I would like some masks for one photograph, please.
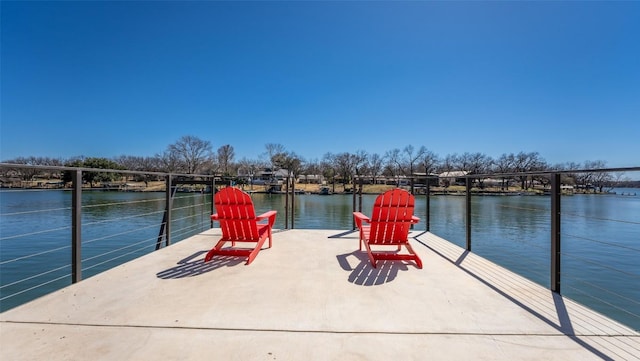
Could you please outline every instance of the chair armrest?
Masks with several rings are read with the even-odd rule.
[[[219,218],[219,217],[218,213],[213,214],[211,216],[211,220],[218,220]]]
[[[370,223],[371,219],[367,216],[360,212],[353,212],[354,219],[356,224],[357,228],[361,228],[362,226],[363,221],[367,223]]]
[[[362,221],[370,222],[370,218],[362,213],[360,212],[353,212],[354,218],[356,219],[360,219]]]
[[[419,223],[420,219],[419,217],[413,216],[412,215],[411,223],[415,224]]]
[[[268,220],[268,224],[270,228],[272,227],[275,222],[277,211],[273,210],[269,211],[268,211],[256,217],[256,218],[258,221],[266,219]]]

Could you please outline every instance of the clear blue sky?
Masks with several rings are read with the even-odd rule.
[[[21,156],[73,157],[79,155],[110,158],[122,155],[154,156],[186,134],[210,141],[214,150],[227,143],[234,147],[237,158],[259,159],[267,143],[278,143],[308,160],[319,159],[326,153],[366,151],[379,154],[408,145],[424,146],[439,155],[477,151],[498,158],[502,153],[539,152],[550,164],[604,159],[609,167],[640,166],[640,2],[519,1],[473,2],[300,1],[296,2],[134,1],[79,1],[19,2],[1,1],[1,161]]]

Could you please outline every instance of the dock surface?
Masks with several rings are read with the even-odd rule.
[[[274,232],[273,248],[262,250],[252,264],[246,266],[240,258],[220,257],[203,264],[204,256],[220,237],[220,230],[215,228],[0,314],[0,360],[537,360],[640,360],[640,336],[637,332],[444,240],[430,233],[414,230],[411,241],[425,266],[419,270],[412,262],[380,261],[377,268],[371,267],[365,252],[358,251],[358,233],[339,230],[290,230]]]

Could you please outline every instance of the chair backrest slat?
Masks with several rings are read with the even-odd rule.
[[[378,196],[374,203],[371,219],[371,227],[369,235],[370,241],[377,244],[392,243],[407,241],[415,206],[415,199],[410,193],[401,189],[396,189],[386,192]]]
[[[231,187],[227,187],[215,193],[214,200],[215,207],[223,234],[223,238],[239,240],[248,240],[259,238],[254,206],[252,201],[249,195],[238,188]]]

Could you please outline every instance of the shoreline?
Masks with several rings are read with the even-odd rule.
[[[165,192],[165,181],[155,181],[153,182],[114,182],[100,186],[83,186],[83,191],[145,192]],[[473,195],[480,196],[524,196],[549,195],[549,188],[538,187],[526,189],[522,189],[515,185],[506,190],[496,187],[472,188]],[[324,185],[316,184],[296,183],[294,188],[296,194],[320,194],[327,195],[340,194],[344,195],[352,194],[353,185],[348,184]],[[21,181],[21,186],[1,184],[0,189],[5,190],[71,190],[60,182],[50,181]],[[443,196],[462,196],[466,194],[466,187],[457,185],[448,187],[440,186],[430,186],[430,195]],[[571,190],[562,190],[562,195],[609,195],[638,196],[638,192],[623,192],[619,194],[610,190],[601,192],[593,190],[569,189]],[[380,194],[389,189],[398,188],[410,190],[410,186],[385,185],[375,185],[367,184],[362,186],[362,194]],[[269,185],[238,185],[239,188],[248,193],[269,194],[285,194],[285,191],[269,191]],[[177,191],[179,193],[211,193],[207,186],[199,185],[180,185]],[[414,195],[425,195],[425,187],[414,187]],[[329,188],[329,193],[322,193],[320,188]],[[360,193],[356,187],[356,194]]]

